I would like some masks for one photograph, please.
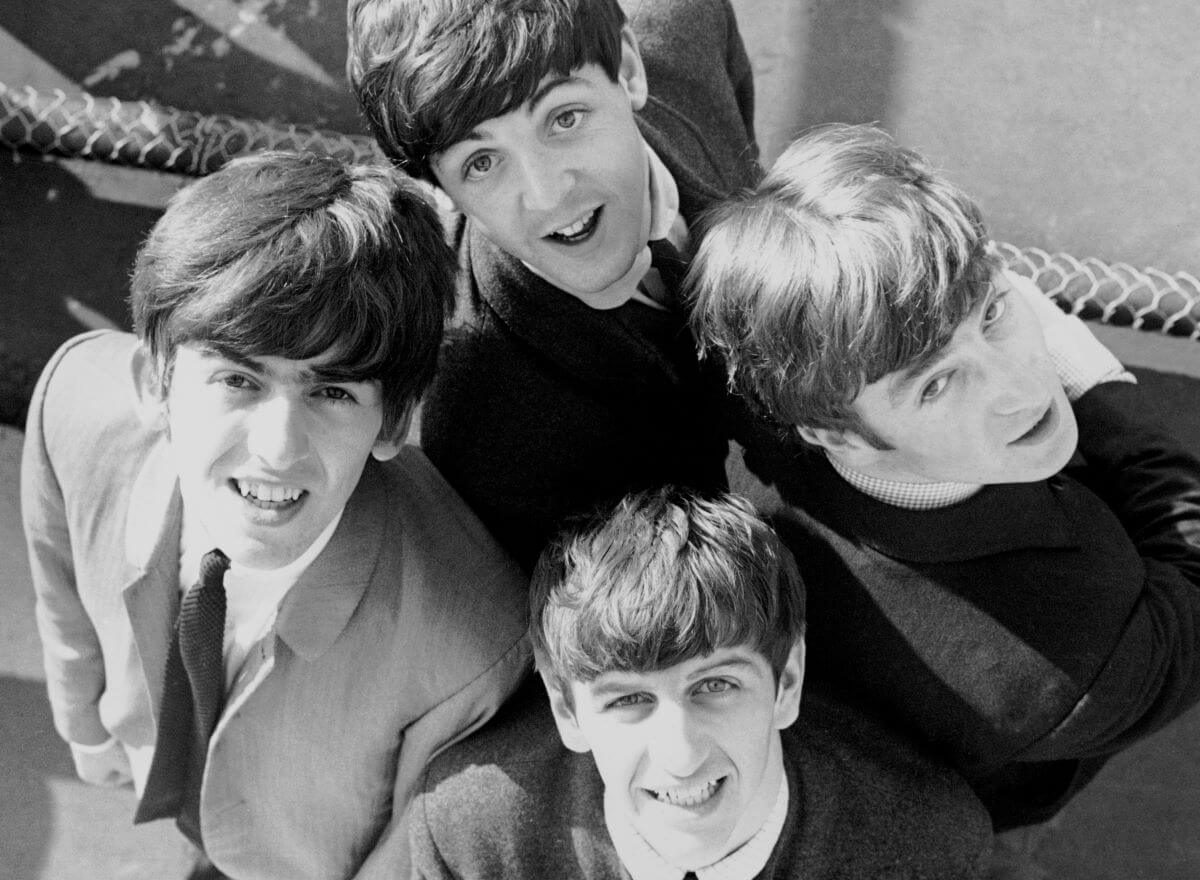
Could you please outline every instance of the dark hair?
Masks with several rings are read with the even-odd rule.
[[[431,157],[462,140],[477,124],[509,112],[530,98],[544,78],[552,73],[565,75],[587,63],[597,63],[615,83],[621,59],[621,30],[626,18],[616,0],[351,0],[348,7],[348,77],[369,127],[385,153],[410,175],[432,181]]]
[[[589,681],[608,671],[645,672],[664,668],[728,647],[750,645],[765,657],[778,678],[796,641],[804,634],[805,591],[791,553],[745,499],[731,494],[707,496],[685,489],[668,487],[626,497],[613,511],[570,524],[543,553],[535,569],[530,592],[531,638],[541,671],[566,694],[569,681]]]
[[[701,222],[704,232],[688,277],[694,332],[703,345],[724,355],[733,387],[781,423],[818,428],[853,429],[879,448],[886,448],[850,407],[864,386],[936,355],[987,290],[997,262],[988,252],[985,226],[976,204],[917,154],[896,144],[887,133],[875,127],[835,125],[813,130],[790,145],[756,189],[713,209]]]
[[[453,304],[455,260],[434,211],[415,183],[385,165],[349,165],[332,158],[308,154],[270,152],[240,158],[175,194],[138,254],[130,296],[135,328],[154,356],[164,390],[168,387],[175,352],[180,343],[201,342],[248,357],[271,355],[301,360],[333,353],[332,372],[350,381],[379,379],[384,393],[384,430],[394,427],[431,381],[446,317]]]

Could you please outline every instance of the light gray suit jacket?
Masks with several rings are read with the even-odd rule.
[[[486,721],[528,670],[524,579],[418,449],[410,447],[384,466],[370,460],[333,537],[283,601],[274,628],[249,657],[211,741],[200,806],[206,848],[212,861],[232,878],[275,880],[399,877],[408,873],[401,817],[428,758]],[[166,653],[179,599],[180,498],[161,434],[143,425],[135,412],[130,358],[138,342],[131,335],[101,331],[67,341],[46,367],[31,405],[22,470],[22,499],[50,697],[57,731],[70,742],[94,738],[99,727],[129,747],[153,745]]]

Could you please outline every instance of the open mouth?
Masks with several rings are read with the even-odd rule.
[[[568,244],[577,244],[587,240],[597,228],[603,208],[602,206],[592,211],[589,215],[567,226],[548,234],[546,238],[556,242]]]
[[[681,807],[696,807],[710,800],[720,789],[724,782],[725,776],[695,785],[665,789],[645,789],[654,799],[660,803]]]
[[[298,488],[260,483],[242,479],[230,480],[234,487],[244,500],[256,507],[266,510],[278,510],[285,509],[295,504],[306,494],[306,490]]]
[[[1038,443],[1052,432],[1057,422],[1057,409],[1055,404],[1051,403],[1038,421],[1028,430],[1010,443],[1017,445],[1026,445]]]

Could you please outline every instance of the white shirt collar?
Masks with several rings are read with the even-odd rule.
[[[848,467],[827,453],[827,458],[836,472],[854,488],[875,499],[896,507],[914,510],[930,510],[953,505],[974,495],[983,487],[979,484],[950,482],[934,482],[924,483],[893,481],[863,474]]]
[[[291,563],[276,569],[255,569],[232,562],[223,580],[226,603],[225,628],[223,643],[223,661],[227,691],[232,688],[252,647],[273,629],[282,601],[328,543],[343,516],[340,512],[305,551]],[[200,521],[188,517],[185,508],[181,532],[180,565],[180,590],[185,591],[198,581],[200,562],[204,554],[217,546]]]
[[[688,226],[679,212],[679,196],[677,184],[670,172],[652,148],[643,141],[647,164],[647,173],[650,198],[650,217],[648,241],[667,238],[680,250],[685,250],[688,243]],[[656,308],[663,308],[637,287],[651,267],[651,255],[648,243],[637,256],[627,272],[612,284],[600,291],[585,292],[559,287],[593,308],[599,310],[612,310],[634,299]],[[524,263],[533,273],[547,280],[534,266]]]
[[[775,803],[761,827],[747,842],[711,865],[692,870],[699,880],[751,880],[759,874],[769,859],[778,841],[786,819],[789,799],[789,789],[786,773],[782,773]],[[668,863],[634,827],[625,813],[606,793],[604,801],[605,822],[618,857],[633,880],[681,880],[688,871]]]
[[[294,583],[327,545],[342,517],[344,508],[333,519],[302,554],[287,565],[273,569],[255,569],[232,561],[226,575],[226,585],[231,576],[235,578],[253,578],[256,584],[263,586],[284,582]],[[186,587],[196,582],[199,575],[200,561],[204,554],[219,547],[209,535],[202,522],[188,514],[184,504],[182,517],[180,570],[182,584]]]

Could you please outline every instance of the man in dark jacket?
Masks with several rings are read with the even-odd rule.
[[[461,213],[452,224],[462,266],[458,319],[443,350],[439,374],[423,405],[422,446],[439,469],[526,567],[565,516],[662,482],[723,489],[727,430],[721,415],[722,382],[701,370],[677,294],[689,247],[689,225],[704,207],[758,179],[751,69],[728,0],[649,0],[628,4],[629,19],[616,0],[426,0],[352,0],[349,10],[349,75],[365,115],[384,151],[405,170],[438,186]]]
[[[1030,283],[996,268],[976,205],[917,156],[870,127],[831,127],[803,137],[784,153],[756,191],[720,210],[697,254],[695,324],[704,341],[727,356],[733,383],[791,434],[792,444],[762,444],[747,461],[789,502],[776,527],[810,571],[813,675],[848,684],[924,737],[961,770],[990,808],[998,829],[1047,819],[1097,771],[1106,757],[1163,726],[1200,699],[1200,461],[1154,424],[1132,378],[1078,319],[1063,314]]]

